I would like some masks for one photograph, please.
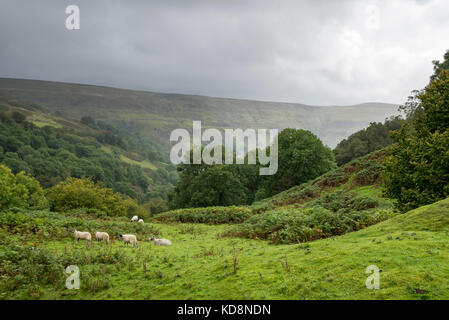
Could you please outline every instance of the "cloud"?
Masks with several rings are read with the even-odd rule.
[[[409,0],[275,1],[119,1],[77,1],[81,14],[81,30],[65,30],[65,8],[73,1],[49,1],[3,0],[0,15],[0,76],[97,84],[144,90],[263,100],[297,102],[316,105],[352,104],[368,101],[403,102],[411,90],[424,87],[432,71],[431,61],[441,58],[448,46],[444,41],[449,33],[449,2],[444,0],[415,1]]]

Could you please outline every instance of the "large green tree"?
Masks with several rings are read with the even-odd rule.
[[[248,190],[242,181],[239,169],[240,165],[230,164],[219,164],[207,165],[202,160],[200,164],[182,164],[178,166],[179,180],[176,186],[168,197],[170,208],[180,208],[235,205],[244,204],[248,203]],[[222,161],[224,163],[225,151],[222,147]],[[193,156],[193,150],[190,151],[191,160]]]
[[[336,167],[335,158],[330,148],[324,145],[318,137],[309,131],[305,130],[288,128],[283,130],[278,136],[278,169],[275,175],[261,177],[261,185],[258,191],[258,199],[274,195],[285,190],[315,178]]]
[[[449,197],[449,71],[444,70],[417,96],[420,102],[421,112],[394,135],[396,143],[392,148],[390,156],[386,159],[384,176],[385,184],[385,192],[387,196],[396,199],[398,207],[404,211],[408,210]]]
[[[440,74],[443,70],[449,70],[449,50],[447,50],[444,56],[444,57],[443,61],[436,60],[432,62],[434,67],[434,72],[431,77],[431,80],[435,80]]]

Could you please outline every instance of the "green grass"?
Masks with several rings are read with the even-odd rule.
[[[83,252],[84,254],[113,251],[125,253],[128,258],[123,262],[110,265],[81,265],[81,290],[72,290],[43,286],[39,288],[42,299],[449,299],[449,285],[447,278],[449,267],[449,199],[437,203],[417,209],[363,230],[336,237],[306,243],[290,245],[271,245],[266,241],[221,237],[228,225],[168,224],[153,223],[152,227],[160,231],[160,237],[169,238],[174,244],[169,247],[160,247],[141,241],[137,249],[123,247],[116,238],[110,248],[97,242],[87,247],[85,243],[74,244],[70,238],[40,242],[38,246],[62,256]],[[365,286],[367,275],[365,271],[366,267],[374,264],[381,269],[379,290],[368,290]],[[28,298],[26,289],[9,292],[0,292],[2,298]],[[107,278],[107,284],[102,288],[97,288],[94,280]],[[36,239],[16,237],[15,242],[35,243]],[[83,286],[83,273],[89,277],[88,284]],[[233,269],[235,255],[237,260],[237,268]]]

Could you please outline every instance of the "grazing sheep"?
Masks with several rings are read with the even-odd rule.
[[[74,234],[75,240],[76,238],[78,243],[80,239],[88,240],[88,241],[92,242],[92,238],[90,233],[88,232],[83,232],[77,231],[76,229],[74,230],[73,231]]]
[[[155,245],[167,246],[172,244],[170,240],[166,239],[157,239],[154,237],[150,237],[149,240],[154,242]]]
[[[138,221],[139,217],[138,219],[138,216],[134,216],[131,218],[131,222],[135,222]]]
[[[144,224],[144,223],[143,219],[139,219],[138,222],[140,224]]]
[[[97,241],[105,241],[107,245],[109,242],[109,237],[108,233],[104,232],[96,232],[95,234]]]
[[[136,246],[137,246],[137,239],[135,235],[128,234],[126,235],[121,235],[120,233],[119,237],[123,240],[125,245],[128,245],[126,244],[131,243],[133,247]]]

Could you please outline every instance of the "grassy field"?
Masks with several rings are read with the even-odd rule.
[[[175,224],[150,223],[146,232],[138,233],[140,240],[138,248],[125,247],[116,239],[108,246],[102,243],[74,243],[68,234],[57,239],[38,240],[28,234],[6,235],[6,230],[2,229],[1,240],[21,246],[33,246],[72,263],[80,262],[81,278],[81,290],[69,290],[60,284],[39,284],[38,288],[31,285],[19,286],[14,290],[6,290],[7,285],[13,286],[13,281],[2,276],[0,297],[4,299],[22,298],[61,299],[449,299],[449,284],[446,279],[449,272],[449,199],[417,209],[368,228],[341,236],[306,243],[287,245],[271,245],[267,241],[225,237],[221,236],[229,225]],[[380,290],[368,290],[365,286],[366,277],[365,270],[370,264],[380,267]],[[171,239],[174,244],[169,247],[154,246],[146,239],[151,232],[157,232],[159,236]],[[113,223],[129,224],[123,219]],[[114,256],[118,259],[111,261],[107,259]]]

